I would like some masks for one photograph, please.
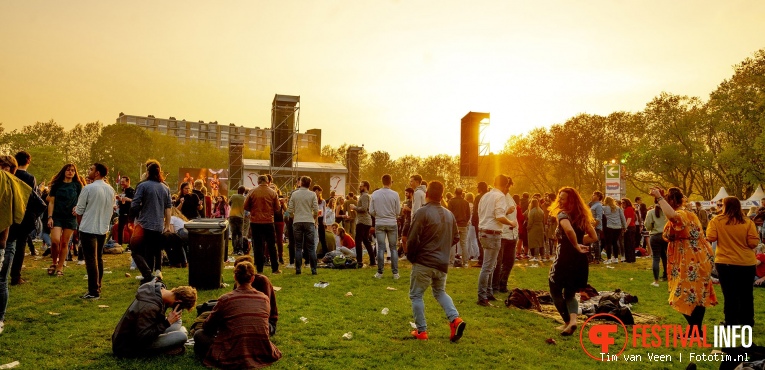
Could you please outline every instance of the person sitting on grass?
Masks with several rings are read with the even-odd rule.
[[[355,242],[354,238],[349,235],[343,227],[337,227],[337,234],[341,241],[341,243],[338,247],[338,250],[343,253],[344,257],[356,257],[355,248]]]
[[[269,278],[262,274],[257,274],[254,279],[251,285],[253,288],[269,297],[270,301],[269,326],[269,332],[271,336],[275,335],[278,318],[278,310],[275,292]],[[254,265],[254,258],[250,255],[245,255],[236,258],[234,266],[236,268],[241,262],[248,262]],[[238,284],[236,281],[234,285],[234,290],[237,290]]]
[[[756,265],[756,273],[754,285],[756,287],[765,287],[765,245],[760,244],[755,248],[756,260],[757,258]]]
[[[164,284],[155,279],[140,286],[134,300],[120,320],[112,336],[112,345],[113,353],[119,357],[130,357],[151,356],[159,354],[177,355],[185,352],[184,344],[187,340],[187,331],[182,325],[181,314],[184,309],[189,310],[195,306],[197,298],[197,290],[189,286],[180,286],[168,291]],[[171,312],[165,317],[165,313],[168,307],[172,307]]]
[[[196,331],[194,335],[194,350],[197,356],[203,359],[204,365],[219,368],[258,368],[267,366],[277,361],[282,357],[282,353],[270,340],[268,319],[270,310],[270,300],[268,296],[256,290],[252,285],[258,275],[253,264],[247,261],[238,263],[234,270],[234,276],[238,285],[236,289],[220,297],[201,329]]]

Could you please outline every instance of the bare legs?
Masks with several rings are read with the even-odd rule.
[[[51,249],[52,265],[54,265],[57,275],[59,272],[63,273],[63,266],[67,256],[69,239],[70,240],[74,231],[71,229],[63,229],[60,227],[54,227],[51,232]]]

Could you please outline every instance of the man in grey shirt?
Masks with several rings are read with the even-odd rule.
[[[78,218],[80,238],[85,261],[88,281],[88,292],[80,298],[85,299],[100,299],[101,285],[103,274],[103,249],[105,241],[105,236],[109,229],[110,220],[113,213],[113,201],[115,197],[114,189],[102,179],[108,174],[108,169],[104,164],[95,163],[89,167],[87,177],[94,182],[82,188],[75,210]]]
[[[370,241],[370,231],[372,227],[372,220],[369,213],[369,209],[371,202],[371,198],[368,193],[370,185],[368,181],[365,180],[360,182],[359,189],[360,194],[358,204],[352,208],[357,213],[357,221],[355,239],[358,268],[363,267],[363,261],[362,242],[368,253],[370,266],[375,266],[375,253]]]
[[[397,218],[400,211],[401,205],[399,195],[390,188],[393,182],[390,174],[384,174],[381,179],[383,184],[383,188],[377,190],[371,195],[370,214],[375,217],[375,234],[377,241],[377,272],[374,277],[378,279],[382,277],[386,247],[389,250],[389,254],[391,261],[391,267],[394,279],[399,279],[398,268],[398,254],[397,250],[398,232]]]
[[[426,197],[426,204],[413,214],[412,223],[407,242],[407,256],[412,265],[410,281],[410,296],[416,327],[411,333],[416,339],[424,340],[428,339],[427,326],[424,311],[423,294],[429,285],[434,297],[443,308],[450,323],[451,334],[449,339],[453,342],[459,340],[463,333],[466,325],[460,317],[451,298],[445,291],[451,246],[460,240],[454,215],[440,204],[444,189],[443,184],[437,181],[432,181],[427,188]]]
[[[316,246],[315,242],[317,230],[318,204],[318,199],[315,192],[309,190],[312,180],[310,177],[304,176],[300,178],[300,188],[292,192],[288,204],[288,211],[293,218],[293,230],[295,249],[295,263],[296,275],[300,275],[303,258],[303,250],[306,249],[309,254],[309,262],[313,276],[317,274],[317,265]]]
[[[137,214],[134,230],[131,237],[130,245],[132,252],[132,257],[143,277],[141,284],[151,281],[153,269],[161,270],[161,247],[164,243],[163,232],[175,232],[170,222],[172,214],[172,203],[169,189],[163,182],[160,164],[157,160],[150,160],[146,163],[147,171],[147,177],[145,181],[139,183],[136,188],[136,192],[131,205],[131,213]]]

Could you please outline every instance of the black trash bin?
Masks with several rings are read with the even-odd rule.
[[[228,221],[221,219],[197,219],[185,224],[185,228],[188,230],[189,238],[189,252],[188,261],[189,285],[198,289],[218,289],[221,287],[225,250],[227,246],[227,233]]]

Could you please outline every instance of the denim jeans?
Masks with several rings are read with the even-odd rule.
[[[445,287],[447,278],[447,274],[437,269],[428,267],[416,263],[412,265],[410,280],[410,290],[409,294],[416,326],[419,332],[427,331],[427,326],[424,307],[423,295],[428,286],[430,286],[434,297],[444,310],[450,323],[460,315],[455,307],[452,299],[445,291]]]
[[[229,218],[229,226],[231,230],[232,246],[234,253],[241,252],[243,251],[243,224],[244,220],[240,217],[233,216]]]
[[[95,296],[100,296],[104,268],[103,259],[103,252],[105,239],[105,235],[92,234],[83,232],[80,232],[82,247],[82,251],[84,254],[84,258],[86,265],[88,284],[88,294]]]
[[[182,321],[180,319],[174,323],[154,340],[148,348],[154,352],[160,352],[178,347],[183,346],[188,339],[188,330],[182,325]]]
[[[356,226],[355,242],[358,265],[360,268],[362,265],[363,256],[362,243],[368,252],[369,264],[373,266],[376,264],[375,250],[372,247],[369,236],[369,232],[372,225],[358,224]]]
[[[478,300],[485,300],[492,296],[493,296],[492,281],[492,276],[497,263],[497,259],[501,246],[501,235],[497,234],[487,234],[483,232],[479,232],[479,236],[484,252],[483,262],[479,276],[478,293]]]
[[[9,239],[6,243],[6,248],[2,251],[3,255],[2,262],[0,262],[0,321],[4,321],[4,320],[9,298],[8,282],[10,270],[14,258],[16,246],[14,241]],[[21,253],[23,253],[22,249]]]
[[[454,264],[455,255],[461,255],[463,263],[467,263],[468,253],[468,226],[464,227],[458,227],[459,241],[456,246],[450,249],[450,265]]]
[[[661,262],[663,269],[663,273],[662,277],[666,279],[667,277],[667,253],[668,243],[662,239],[662,234],[658,233],[650,236],[650,243],[652,251],[652,255],[653,263],[652,267],[654,278],[654,280],[659,280],[659,263]]]
[[[497,257],[497,263],[492,276],[492,291],[496,292],[503,290],[507,290],[507,283],[512,269],[514,265],[516,255],[515,253],[517,240],[506,239],[502,238],[501,241],[501,248]]]
[[[392,274],[398,274],[398,261],[397,242],[398,238],[397,231],[397,226],[377,225],[375,228],[375,233],[377,241],[377,267],[378,273],[382,274],[384,266],[386,246],[388,248],[391,261]]]
[[[308,254],[312,273],[316,271],[317,265],[316,246],[313,241],[316,237],[316,227],[314,223],[310,222],[298,222],[293,224],[293,230],[295,245],[295,264],[296,274],[300,274],[303,260],[304,248]]]

